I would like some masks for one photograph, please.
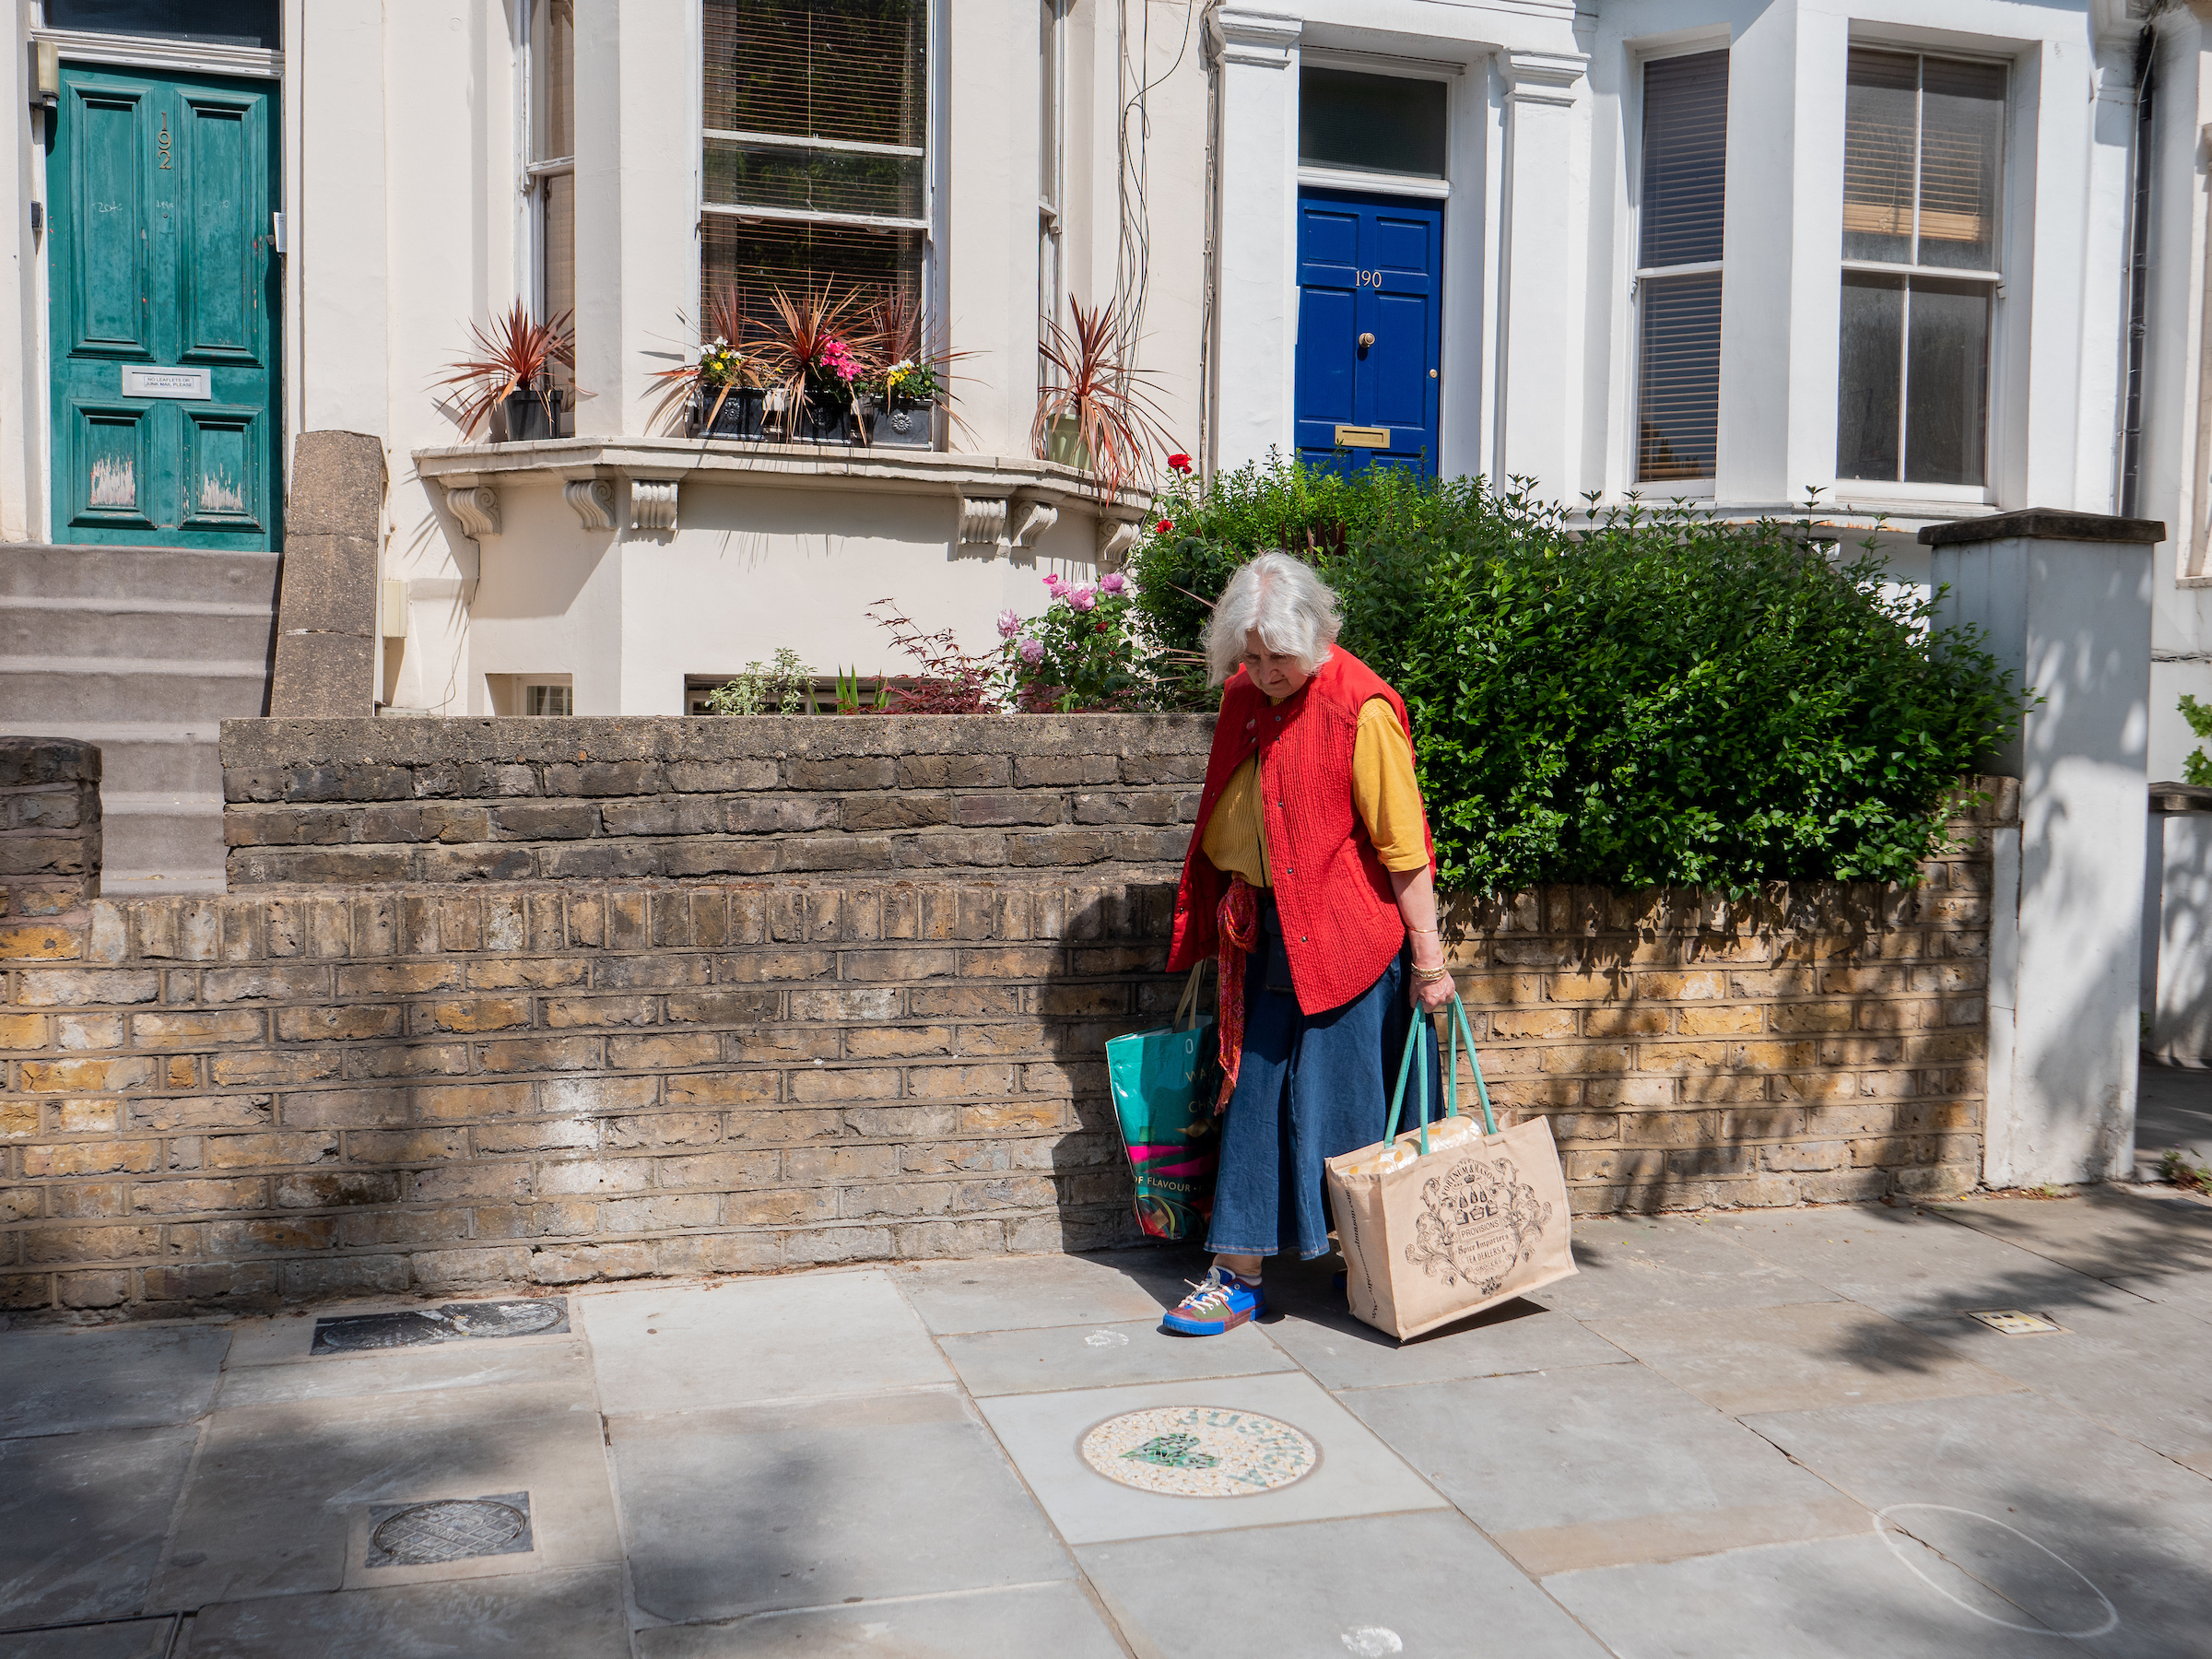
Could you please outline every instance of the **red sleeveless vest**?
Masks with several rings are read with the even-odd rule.
[[[1200,805],[1177,895],[1170,971],[1185,971],[1218,947],[1218,906],[1227,879],[1200,851],[1206,825],[1231,775],[1256,750],[1272,882],[1300,1006],[1311,1015],[1344,1005],[1366,992],[1402,948],[1406,935],[1391,882],[1352,801],[1353,760],[1359,711],[1374,697],[1385,700],[1412,741],[1404,702],[1391,687],[1352,654],[1337,646],[1300,691],[1273,706],[1241,668],[1225,684]]]

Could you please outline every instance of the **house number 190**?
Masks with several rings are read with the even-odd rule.
[[[1357,270],[1356,275],[1356,286],[1380,288],[1382,273],[1378,270]]]

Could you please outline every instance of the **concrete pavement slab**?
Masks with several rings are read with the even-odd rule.
[[[593,1345],[602,1407],[609,1416],[728,1406],[952,1383],[954,1378],[920,1320],[880,1269],[762,1279],[650,1287],[575,1297],[571,1311]]]
[[[1751,1308],[1832,1300],[1833,1293],[1738,1246],[1729,1235],[1702,1221],[1683,1218],[1576,1218],[1572,1244],[1579,1273],[1534,1293],[1530,1300],[1588,1320],[1619,1314],[1677,1311]]]
[[[402,1655],[466,1655],[468,1659],[628,1659],[630,1650],[620,1569],[602,1568],[429,1585],[237,1602],[206,1610],[194,1623],[185,1659],[395,1659]]]
[[[1040,1327],[947,1336],[939,1344],[971,1394],[983,1395],[1291,1371],[1298,1368],[1256,1325],[1246,1324],[1215,1337],[1194,1338],[1164,1333],[1155,1319],[1119,1324]]]
[[[1519,1299],[1406,1343],[1357,1320],[1345,1308],[1316,1307],[1275,1319],[1264,1327],[1274,1342],[1333,1391],[1560,1369],[1578,1365],[1630,1363],[1630,1357],[1566,1314],[1546,1311],[1529,1300]]]
[[[1159,1535],[1206,1532],[1363,1514],[1441,1508],[1445,1501],[1361,1423],[1308,1376],[1289,1373],[1108,1389],[999,1396],[977,1404],[1062,1535],[1073,1544]],[[1108,1418],[1148,1408],[1206,1406],[1273,1418],[1303,1433],[1320,1449],[1317,1466],[1294,1483],[1235,1497],[1202,1498],[1141,1490],[1112,1481],[1083,1462],[1077,1447],[1088,1431]]]
[[[1513,1659],[1603,1659],[1606,1651],[1459,1515],[1447,1511],[1391,1517],[1328,1521],[1209,1535],[1201,1544],[1180,1536],[1095,1544],[1077,1549],[1078,1559],[1138,1653],[1164,1659],[1283,1659],[1283,1655],[1330,1654],[1498,1655]]]
[[[173,1427],[0,1441],[0,1630],[128,1618],[142,1612],[199,1433],[191,1427]]]
[[[1594,1322],[1593,1329],[1662,1375],[1717,1408],[1732,1415],[1818,1407],[1852,1402],[1998,1393],[2020,1386],[2010,1378],[1972,1363],[1913,1328],[1846,1301],[1770,1308],[1686,1312]]]
[[[683,1623],[732,1619],[754,1612],[1071,1579],[1073,1567],[997,1447],[958,1393],[947,1388],[745,1408],[632,1416],[612,1419],[610,1430],[637,1606],[656,1619]]]
[[[1970,1200],[1938,1206],[1941,1214],[1982,1232],[2152,1300],[2182,1305],[2200,1318],[2212,1319],[2212,1208],[2179,1197],[2139,1195],[2114,1187],[2088,1188],[2068,1200]]]
[[[208,1421],[206,1440],[151,1605],[162,1610],[337,1589],[360,1569],[346,1557],[356,1513],[366,1506],[527,1492],[535,1549],[506,1559],[510,1571],[578,1567],[620,1560],[599,1418],[585,1389],[571,1385],[429,1390],[377,1398],[311,1400],[217,1412]],[[435,1569],[381,1569],[371,1581],[424,1576]],[[481,1567],[462,1559],[444,1576],[469,1577]]]
[[[177,1621],[172,1618],[106,1623],[10,1636],[0,1634],[0,1659],[168,1659]]]
[[[1922,1314],[1953,1315],[1960,1309],[2018,1306],[2055,1300],[2072,1305],[2087,1299],[2114,1305],[2141,1300],[2069,1267],[1933,1213],[1906,1206],[1840,1206],[1804,1210],[1749,1212],[1747,1219],[1708,1223],[1727,1230],[1744,1248],[1842,1296],[1901,1321]]]
[[[208,1409],[229,1340],[229,1332],[216,1324],[81,1331],[11,1331],[0,1335],[0,1438],[170,1425],[192,1421]]]
[[[1748,1425],[1827,1479],[1877,1511],[1921,1505],[1897,1521],[1989,1583],[2064,1589],[2070,1618],[2106,1597],[2117,1612],[2118,1627],[2082,1644],[2091,1652],[2129,1656],[2203,1654],[2206,1644],[2204,1611],[2212,1596],[2212,1483],[2048,1400],[2027,1394],[1889,1404],[1758,1417]]]
[[[918,1264],[894,1269],[895,1280],[932,1332],[942,1335],[1067,1324],[1107,1324],[1150,1319],[1154,1322],[1184,1293],[1186,1280],[1203,1276],[1207,1257],[1194,1249],[1156,1248],[1064,1256],[1028,1256],[980,1261]]]
[[[2001,1372],[2140,1444],[2212,1477],[2212,1401],[2204,1380],[2212,1374],[2212,1325],[2171,1304],[2152,1303],[2115,1291],[2101,1304],[2032,1303],[2030,1311],[2048,1312],[2064,1327],[2060,1332],[2009,1336],[1969,1318],[1933,1315],[1910,1322],[1962,1357]]]
[[[292,1363],[258,1364],[225,1371],[216,1405],[222,1409],[353,1396],[379,1396],[436,1389],[542,1384],[571,1386],[588,1398],[594,1386],[590,1351],[581,1337],[571,1335],[543,1342],[523,1340],[465,1341],[420,1348],[315,1356]]]
[[[1765,1548],[1747,1548],[1659,1565],[1631,1565],[1554,1576],[1543,1585],[1621,1659],[2009,1659],[2069,1651],[2048,1634],[2006,1628],[2030,1624],[2028,1618],[1923,1545],[1869,1535]]]
[[[636,1635],[637,1659],[975,1659],[978,1655],[1048,1656],[1053,1659],[1121,1659],[1124,1652],[1099,1610],[1074,1583],[1059,1583],[786,1613],[767,1613],[728,1624],[655,1627]]]
[[[1770,1443],[1641,1367],[1622,1365],[1351,1392],[1344,1403],[1487,1532],[1550,1571],[1567,1559],[1581,1564],[1669,1557],[1699,1549],[1865,1529],[1867,1518],[1831,1487],[1788,1462]],[[1595,1534],[1579,1540],[1570,1530],[1587,1527]]]

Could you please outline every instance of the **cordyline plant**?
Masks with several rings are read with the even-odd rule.
[[[794,430],[799,414],[813,401],[841,406],[851,402],[854,386],[881,358],[882,345],[878,329],[857,293],[836,294],[833,282],[818,290],[805,289],[795,300],[779,288],[771,295],[771,317],[754,321],[750,333],[755,359],[769,385],[781,391]]]
[[[1130,361],[1130,347],[1112,301],[1088,311],[1071,298],[1072,331],[1052,321],[1039,347],[1041,358],[1056,378],[1041,389],[1031,435],[1033,451],[1039,457],[1048,457],[1055,422],[1073,422],[1078,465],[1090,474],[1099,500],[1109,501],[1124,487],[1147,478],[1151,451],[1175,449],[1151,386],[1151,376]]]
[[[702,429],[711,429],[713,419],[734,389],[759,385],[757,359],[746,356],[738,344],[745,331],[740,303],[735,290],[726,289],[709,301],[707,324],[698,347],[687,361],[650,376],[659,392],[653,418],[659,421],[677,417],[697,394],[700,401]]]
[[[512,393],[533,387],[551,362],[574,370],[574,340],[570,313],[565,312],[547,323],[534,319],[519,299],[508,312],[494,321],[489,330],[473,322],[468,325],[478,355],[449,363],[450,373],[436,384],[455,389],[465,399],[458,420],[465,439],[488,418],[490,411]]]

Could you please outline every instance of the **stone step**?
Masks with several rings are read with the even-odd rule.
[[[148,713],[194,724],[259,715],[269,678],[266,662],[89,657],[0,656],[0,720],[11,734],[47,735],[54,721],[122,721]]]
[[[222,785],[218,720],[191,724],[50,720],[37,723],[37,732],[17,734],[73,738],[100,746],[102,755],[104,789],[143,794],[220,794]]]
[[[140,793],[111,790],[102,785],[102,894],[110,898],[162,893],[220,892],[224,888],[225,850],[221,794],[175,792]]]
[[[272,618],[266,606],[222,602],[90,598],[31,598],[0,595],[0,657],[30,656],[173,659],[217,662],[250,660],[269,651]]]
[[[74,596],[122,599],[162,605],[171,601],[247,604],[274,614],[281,555],[274,552],[218,552],[179,548],[23,543],[0,546],[0,596],[52,599]]]

